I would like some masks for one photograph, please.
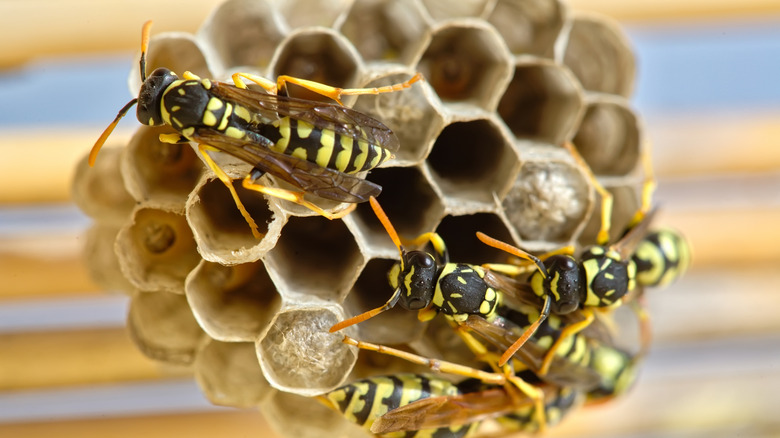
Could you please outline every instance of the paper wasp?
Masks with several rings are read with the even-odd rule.
[[[304,198],[305,192],[333,201],[356,204],[379,194],[382,187],[355,175],[375,168],[393,156],[399,147],[398,139],[389,128],[374,118],[343,106],[341,96],[388,93],[408,88],[421,79],[420,73],[403,83],[377,88],[342,89],[290,76],[279,76],[275,82],[247,73],[237,73],[231,76],[235,85],[200,78],[187,71],[180,77],[168,69],[160,67],[146,76],[146,56],[151,25],[150,21],[143,26],[140,74],[143,83],[138,96],[123,107],[92,148],[89,161],[92,166],[100,149],[121,118],[137,103],[137,119],[143,124],[151,126],[170,125],[179,133],[159,136],[162,143],[178,143],[195,142],[206,164],[227,187],[236,205],[257,238],[262,236],[253,220],[240,201],[230,178],[210,154],[216,152],[224,152],[253,166],[242,182],[245,188],[299,204],[330,219],[342,217],[353,209],[354,205],[338,213],[330,213]],[[288,84],[295,84],[331,99],[337,103],[331,104],[278,95]],[[295,187],[300,191],[260,185],[257,180],[267,173]],[[267,93],[248,89],[243,79],[249,80],[263,88]]]
[[[386,376],[367,378],[346,385],[319,397],[323,403],[340,412],[349,420],[383,436],[426,437],[448,437],[457,438],[471,436],[477,429],[481,421],[494,417],[506,430],[534,432],[544,428],[535,420],[534,406],[530,399],[518,397],[502,386],[484,383],[476,379],[468,379],[456,384],[439,377],[421,374],[398,374]],[[584,393],[568,388],[546,387],[544,405],[546,426],[550,426],[559,421],[563,416],[581,403]]]

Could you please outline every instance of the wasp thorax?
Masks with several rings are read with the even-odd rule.
[[[399,271],[396,287],[401,287],[402,291],[399,302],[402,307],[409,310],[418,310],[428,306],[433,298],[437,267],[434,258],[430,254],[420,251],[409,251],[404,256],[404,269]]]
[[[179,79],[177,75],[167,68],[157,68],[146,79],[143,83],[139,93],[137,107],[137,117],[140,123],[152,126],[162,125],[164,123],[161,112],[161,102],[163,94],[170,84]]]
[[[559,314],[564,314],[572,312],[578,308],[585,298],[585,279],[579,265],[575,259],[569,256],[563,255],[556,255],[548,258],[544,263],[548,273],[548,277],[543,282],[546,293],[551,293],[552,302],[551,307],[552,312]]]

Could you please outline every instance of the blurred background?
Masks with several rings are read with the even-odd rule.
[[[579,412],[549,433],[557,437],[767,437],[780,435],[780,418],[776,414],[780,389],[780,246],[780,4],[777,0],[663,1],[569,0],[573,10],[603,13],[618,20],[633,43],[639,66],[634,102],[654,146],[654,163],[660,186],[655,199],[662,208],[660,222],[679,228],[693,243],[695,262],[686,276],[669,288],[647,293],[654,321],[655,343],[637,388],[623,400]],[[76,436],[160,437],[178,434],[193,437],[266,436],[267,427],[258,413],[210,406],[187,371],[161,367],[137,352],[124,329],[128,297],[104,292],[91,281],[81,259],[82,234],[91,222],[69,200],[73,169],[118,110],[131,98],[126,83],[138,42],[139,27],[146,19],[155,19],[154,33],[175,30],[194,32],[218,0],[160,1],[143,0],[106,2],[33,0],[25,2],[0,1],[0,274],[0,437]],[[112,137],[117,144],[128,138],[138,124],[129,116]]]

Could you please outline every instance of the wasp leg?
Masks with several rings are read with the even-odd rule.
[[[285,75],[278,76],[276,87],[277,91],[285,88],[287,83],[295,84],[316,93],[329,98],[342,105],[341,97],[351,95],[373,95],[398,91],[411,87],[416,82],[420,81],[422,77],[421,73],[417,73],[411,78],[404,82],[382,87],[345,89],[330,86],[317,82]]]
[[[252,233],[255,238],[260,239],[264,237],[264,234],[260,232],[257,225],[254,220],[245,208],[233,186],[232,180],[215,162],[208,153],[208,151],[219,151],[205,144],[199,144],[198,148],[204,160],[208,166],[210,168],[229,190],[238,209],[250,227]]]
[[[279,188],[275,188],[262,185],[255,182],[258,177],[251,174],[243,179],[242,184],[244,188],[268,195],[280,199],[286,200],[297,204],[307,208],[312,211],[331,220],[336,219],[340,219],[348,214],[356,208],[356,204],[352,204],[348,207],[335,213],[329,213],[318,206],[304,199],[304,192],[297,192]]]
[[[547,374],[557,351],[564,341],[578,333],[590,325],[594,319],[594,314],[589,308],[581,310],[586,319],[568,325],[562,329],[558,338],[548,350],[544,357],[544,358],[538,372],[538,375],[543,376]]]
[[[260,76],[247,73],[238,72],[233,74],[232,78],[235,85],[238,88],[246,89],[248,87],[241,78],[246,79],[258,85],[264,89],[271,94],[277,94],[277,86],[274,82]]]
[[[646,143],[641,157],[645,176],[642,188],[641,205],[639,209],[629,223],[628,228],[630,229],[640,222],[647,214],[650,209],[652,202],[652,198],[656,188],[657,184],[654,174],[652,160],[651,143]]]
[[[364,342],[345,336],[343,340],[345,344],[352,345],[361,349],[367,350],[400,358],[419,365],[426,366],[435,371],[479,379],[481,382],[504,386],[511,394],[515,394],[513,387],[533,401],[535,408],[535,414],[539,423],[541,432],[546,427],[546,421],[544,407],[544,393],[542,389],[526,382],[515,375],[509,366],[503,368],[503,373],[488,372],[446,361],[428,358],[412,353],[381,345]]]
[[[589,166],[578,152],[573,144],[565,141],[564,146],[570,153],[575,160],[586,173],[594,188],[599,194],[601,198],[601,226],[597,238],[598,245],[606,245],[609,240],[609,232],[611,228],[611,218],[613,202],[613,196],[597,179],[591,170]]]

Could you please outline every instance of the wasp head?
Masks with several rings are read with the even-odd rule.
[[[404,253],[402,261],[396,264],[389,273],[389,282],[394,289],[401,288],[399,303],[405,310],[418,310],[427,307],[433,298],[436,282],[437,265],[433,256],[423,251],[409,251]]]
[[[566,314],[575,311],[585,299],[586,280],[580,266],[573,257],[566,255],[554,255],[543,261],[548,275],[544,279],[538,272],[533,275],[537,278],[532,278],[532,285],[539,296],[550,295],[551,299],[551,312],[558,314]]]
[[[142,123],[151,126],[158,126],[164,123],[161,112],[162,98],[164,92],[170,84],[179,79],[177,75],[167,68],[157,68],[146,78],[141,87],[139,94],[137,106],[137,119]]]

